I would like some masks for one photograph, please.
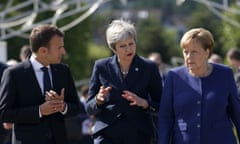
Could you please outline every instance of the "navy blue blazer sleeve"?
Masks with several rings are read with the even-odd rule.
[[[93,68],[92,75],[90,81],[90,85],[88,95],[89,96],[86,108],[86,111],[90,114],[96,115],[101,110],[100,107],[102,106],[97,106],[95,97],[99,90],[101,85],[104,85],[104,84],[101,83],[99,79],[100,74],[99,73],[100,70],[99,61],[96,61]],[[106,82],[105,86],[107,86],[107,82]]]
[[[157,67],[156,67],[155,63],[154,63],[150,64],[151,73],[150,71],[151,77],[151,82],[149,84],[149,90],[150,100],[148,100],[149,104],[148,112],[149,111],[151,113],[155,113],[159,111],[159,106],[162,94],[162,79],[159,72]]]

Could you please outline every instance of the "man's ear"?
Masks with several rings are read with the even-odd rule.
[[[39,50],[39,52],[43,54],[47,53],[48,49],[45,47],[40,47]]]
[[[210,56],[210,49],[209,48],[206,50],[208,54],[208,58],[210,58],[211,54]]]

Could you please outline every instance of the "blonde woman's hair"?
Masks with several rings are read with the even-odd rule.
[[[203,28],[194,28],[190,30],[185,33],[182,38],[180,42],[180,47],[183,48],[184,48],[192,42],[193,42],[193,41],[198,43],[202,45],[202,46],[205,50],[209,49],[210,55],[209,53],[209,58],[211,55],[213,50],[214,44],[214,40],[212,35],[211,32]]]

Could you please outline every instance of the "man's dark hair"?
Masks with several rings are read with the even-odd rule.
[[[227,53],[227,57],[231,59],[234,59],[240,61],[240,50],[236,48],[234,48],[230,49]]]
[[[61,37],[65,36],[64,35],[63,32],[60,31],[57,26],[51,25],[41,25],[37,27],[32,30],[30,37],[30,43],[32,52],[37,52],[39,48],[43,46],[44,47],[48,47],[49,43],[49,42],[53,36],[57,35]]]
[[[20,51],[20,55],[19,56],[21,60],[22,61],[26,59],[30,58],[32,51],[31,53],[31,49],[29,45],[23,45]]]

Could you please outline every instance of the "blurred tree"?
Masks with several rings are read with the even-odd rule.
[[[225,53],[231,48],[239,48],[240,50],[240,43],[239,38],[240,40],[240,34],[239,27],[235,26],[232,25],[225,21],[222,21],[223,26],[221,30],[221,37],[220,41],[222,42],[224,51]],[[225,11],[224,14],[227,18],[237,22],[240,22],[240,19],[239,14],[236,14]],[[235,5],[237,4],[232,4],[230,7],[232,8],[239,9],[239,6]]]
[[[224,56],[223,45],[222,41],[220,41],[222,32],[222,26],[221,22],[222,20],[212,13],[206,6],[199,4],[195,10],[191,13],[191,17],[190,15],[186,25],[187,29],[198,27],[202,27],[208,29],[213,35],[215,41],[215,45],[214,50],[213,48],[214,53],[218,53],[219,55]]]
[[[29,40],[28,39],[24,39],[17,37],[13,37],[13,38],[6,40],[7,44],[7,51],[8,59],[15,59],[19,61],[20,61],[19,56],[20,50],[22,46],[27,44],[27,45],[29,44]]]
[[[164,0],[158,1],[160,0],[151,0],[147,2],[145,1],[147,0],[112,0],[111,2],[114,8],[120,9],[125,7],[132,8],[133,8],[133,7],[138,9],[139,8],[146,8],[144,9],[153,8],[160,8],[161,6],[164,2]]]
[[[122,17],[125,11],[132,13],[131,18],[136,25],[138,36],[137,49],[138,53],[143,56],[147,56],[151,52],[156,51],[161,53],[164,61],[170,64],[170,58],[173,56],[182,56],[181,50],[179,47],[179,40],[186,29],[179,31],[178,22],[180,21],[184,28],[186,21],[188,21],[186,25],[187,29],[195,27],[203,27],[208,29],[213,33],[215,40],[215,47],[214,52],[223,56],[228,48],[233,47],[240,47],[238,28],[224,22],[209,11],[205,6],[193,1],[187,1],[180,6],[177,6],[175,0],[152,0],[147,2],[144,0],[127,0],[128,5],[124,5],[120,0],[113,0],[100,7],[100,9],[90,17],[75,27],[65,32],[65,44],[67,55],[64,59],[64,62],[69,64],[75,80],[82,79],[90,76],[92,70],[92,66],[95,60],[102,57],[110,56],[112,53],[107,47],[105,39],[105,30],[108,24],[113,19]],[[7,40],[8,46],[8,57],[18,59],[18,56],[21,46],[28,43],[28,39],[23,39],[19,37],[15,37]],[[60,26],[63,25],[82,14],[80,13],[62,20],[56,24]],[[53,15],[52,11],[47,13],[38,14],[37,21],[47,18]],[[140,11],[145,11],[149,12],[149,17],[145,19],[141,19],[136,15]],[[225,13],[225,15],[234,19],[239,20],[238,16],[230,13]],[[2,5],[6,4],[9,0],[1,0],[0,5],[0,11],[4,8]],[[20,12],[22,11],[15,11],[6,16],[8,17]],[[20,0],[14,0],[14,3],[18,3],[23,2]],[[53,2],[50,0],[43,0],[46,2]],[[31,7],[25,9],[31,9]]]
[[[163,61],[167,63],[171,62],[170,61],[171,56],[177,55],[178,57],[179,53],[176,39],[177,33],[176,35],[176,31],[172,31],[168,32],[167,30],[163,28],[160,22],[157,17],[151,16],[147,19],[142,19],[138,21],[137,26],[138,39],[137,44],[137,50],[140,55],[145,56],[152,52],[160,52],[162,56]]]
[[[88,57],[88,44],[90,40],[92,37],[91,31],[90,18],[88,18],[76,26],[71,29],[65,32],[65,46],[67,53],[66,57],[62,60],[66,63],[69,64],[74,79],[80,79],[84,78],[89,75],[90,71],[87,61]],[[19,54],[20,50],[21,47],[26,44],[30,44],[28,38],[12,37],[14,38],[8,39],[6,40],[8,45],[8,57],[11,58],[18,59]],[[77,13],[77,14],[67,17],[64,19],[59,20],[56,25],[59,27],[63,26],[72,21],[81,15],[83,14],[81,13]],[[35,21],[41,21],[45,19],[53,16],[53,11],[48,11],[43,13],[39,13]],[[11,15],[15,15],[21,12],[22,11],[16,11],[11,13]],[[18,3],[22,2],[20,0],[18,1],[13,1],[17,3]],[[15,28],[20,30],[19,26]],[[50,0],[48,1],[51,2]]]
[[[65,48],[67,52],[67,55],[64,60],[65,63],[69,64],[70,67],[73,75],[74,77],[74,79],[82,79],[88,76],[89,75],[88,62],[88,45],[89,41],[91,38],[90,27],[89,23],[90,19],[87,19],[85,20],[76,26],[69,30],[65,32],[65,40],[64,38],[65,44]]]

